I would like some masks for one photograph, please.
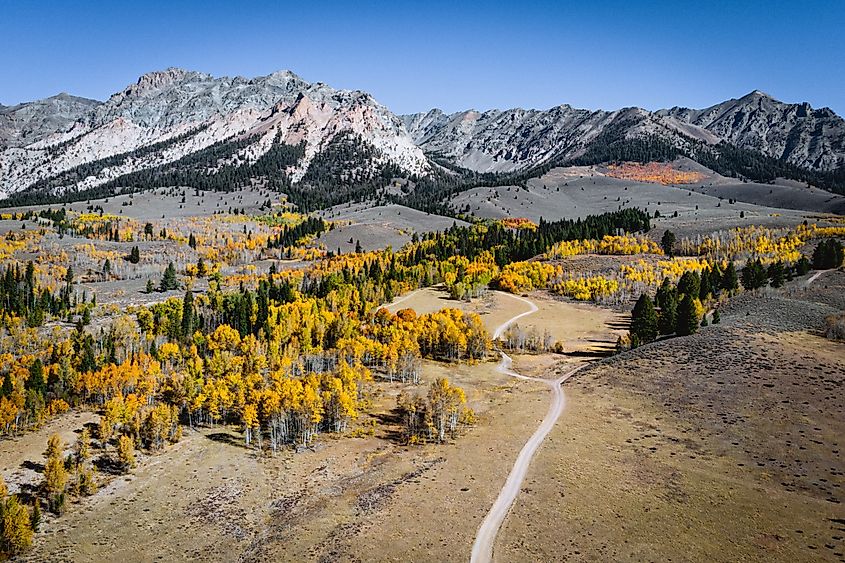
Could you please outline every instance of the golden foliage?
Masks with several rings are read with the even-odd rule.
[[[662,255],[663,251],[657,243],[645,237],[633,235],[627,235],[617,236],[607,235],[600,240],[585,240],[563,241],[556,244],[546,253],[546,257],[550,259],[562,258],[570,256],[588,254],[619,255],[650,254],[657,254]]]
[[[537,230],[538,225],[532,221],[526,218],[522,217],[510,217],[499,220],[503,227],[514,229]]]
[[[643,182],[651,182],[666,185],[699,183],[704,180],[705,176],[699,172],[675,170],[670,164],[654,162],[644,164],[633,162],[626,162],[619,164],[609,164],[607,176],[622,179]]]
[[[559,273],[559,268],[545,262],[535,261],[530,261],[526,262],[515,262],[505,266],[496,280],[496,284],[499,289],[513,293],[519,293],[532,290],[538,288],[543,288],[547,287],[549,279],[557,273]]]
[[[615,280],[608,279],[602,276],[571,276],[554,283],[551,289],[556,293],[578,300],[598,300],[599,298],[608,297],[619,291],[619,283]]]

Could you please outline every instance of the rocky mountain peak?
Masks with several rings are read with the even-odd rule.
[[[75,101],[65,95],[32,103],[27,111],[10,112],[16,108],[2,108],[0,121],[0,195],[23,191],[40,181],[59,176],[52,183],[58,193],[68,189],[88,189],[142,169],[169,164],[214,144],[239,139],[244,145],[236,158],[239,162],[253,162],[271,149],[278,140],[290,144],[306,143],[305,153],[293,178],[301,177],[312,159],[340,133],[352,131],[391,162],[412,173],[423,173],[429,164],[397,118],[365,92],[334,89],[323,83],[309,84],[288,69],[257,78],[219,77],[174,67],[145,74],[104,102]],[[86,169],[86,178],[65,184],[63,178],[77,178],[68,172],[82,165],[112,161]],[[2,149],[13,144],[29,150],[8,153]],[[142,159],[131,156],[140,150],[147,156]]]
[[[763,98],[774,99],[773,97],[766,93],[758,89],[755,89],[742,98]]]
[[[175,67],[171,67],[164,70],[148,72],[139,77],[136,84],[129,86],[121,92],[125,95],[135,95],[142,94],[147,92],[166,88],[178,82],[182,82],[190,80],[203,80],[212,79],[211,75],[189,71]]]

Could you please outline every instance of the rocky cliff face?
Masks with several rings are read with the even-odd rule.
[[[0,105],[0,151],[9,147],[20,147],[37,142],[56,132],[68,129],[75,123],[91,113],[100,102],[78,97],[63,93],[46,99],[8,107]]]
[[[620,144],[642,151],[635,141],[646,139],[649,146],[674,147],[693,157],[702,144],[715,145],[724,141],[812,171],[825,172],[845,168],[845,121],[829,109],[780,102],[758,91],[702,110],[677,107],[651,112],[636,107],[610,111],[576,109],[564,104],[544,111],[520,109],[460,112],[448,115],[439,110],[397,117],[365,92],[337,90],[322,83],[308,83],[287,70],[258,78],[221,77],[174,68],[142,75],[136,82],[102,102],[62,94],[40,101],[0,108],[0,197],[35,189],[55,194],[89,189],[121,179],[124,175],[178,162],[221,142],[231,142],[238,150],[219,165],[254,163],[279,143],[304,146],[304,156],[284,173],[294,183],[305,177],[311,162],[326,150],[337,135],[350,133],[377,150],[368,154],[374,171],[389,163],[407,174],[425,174],[432,168],[425,154],[480,172],[512,172],[589,156],[592,160],[619,153]],[[615,152],[604,150],[611,144]]]
[[[365,92],[336,90],[322,83],[310,84],[289,71],[256,78],[216,78],[206,74],[173,68],[143,75],[138,81],[101,103],[64,95],[0,110],[0,197],[25,190],[40,180],[48,179],[83,165],[105,161],[117,155],[130,155],[114,159],[105,166],[90,166],[90,175],[71,184],[51,188],[56,192],[87,189],[132,172],[172,162],[224,140],[250,139],[237,158],[245,162],[256,160],[276,142],[295,144],[306,141],[305,156],[291,172],[293,180],[303,175],[312,159],[340,132],[352,131],[379,150],[381,158],[417,175],[429,169],[427,159],[406,132],[400,120]]]
[[[447,159],[463,167],[483,172],[507,172],[540,164],[555,154],[575,153],[597,135],[615,116],[615,112],[579,110],[563,105],[546,111],[515,109],[480,112],[473,110],[447,115],[438,110],[403,117],[403,121],[413,139],[430,154]]]
[[[814,109],[807,103],[789,104],[781,102],[759,91],[755,91],[739,99],[731,100],[700,110],[677,107],[656,112],[660,116],[669,117],[709,131],[721,139],[741,147],[753,149],[766,155],[812,170],[832,170],[845,165],[845,121],[828,108]]]
[[[613,112],[581,110],[562,105],[545,111],[517,109],[480,112],[472,110],[447,115],[437,109],[422,113],[402,116],[402,120],[414,140],[428,153],[439,156],[476,171],[509,171],[522,169],[553,160],[565,160],[579,157],[592,142],[612,126],[617,134],[630,139],[652,134],[680,147],[687,143],[689,138],[709,144],[725,141],[811,170],[828,171],[845,166],[845,121],[827,108],[815,110],[807,104],[785,104],[756,91],[738,100],[731,100],[703,110],[680,108],[650,112],[637,108],[629,108]]]

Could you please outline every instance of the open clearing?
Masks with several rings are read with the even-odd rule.
[[[39,561],[89,561],[200,558],[205,559],[358,561],[363,559],[376,561],[421,560],[438,561],[467,558],[476,530],[494,501],[518,453],[548,409],[549,394],[546,384],[517,380],[495,370],[495,363],[451,365],[427,361],[423,367],[423,385],[442,375],[463,388],[480,420],[454,444],[407,447],[398,442],[399,425],[394,410],[397,395],[403,390],[422,392],[425,388],[381,381],[374,388],[372,415],[358,421],[366,429],[371,417],[379,421],[374,437],[323,437],[313,450],[261,458],[243,446],[241,433],[228,428],[187,429],[184,439],[158,456],[144,457],[132,475],[117,478],[92,497],[83,500],[58,519],[47,518],[28,558]],[[552,328],[569,349],[589,352],[601,347],[584,335],[613,340],[612,329],[601,325],[616,318],[613,312],[539,297],[536,323],[573,318]],[[438,290],[422,290],[393,306],[398,309],[413,304],[426,311],[453,305],[482,312],[486,325],[492,328],[526,308],[518,299],[494,291],[472,303],[443,301]],[[514,368],[527,375],[544,377],[573,363],[564,355],[515,356]],[[31,458],[40,462],[46,435],[32,435]],[[71,434],[79,421],[62,418]]]
[[[740,183],[735,179],[722,177],[686,159],[674,163],[676,169],[702,171],[706,177],[702,183],[676,186],[607,177],[600,167],[555,168],[539,178],[528,180],[526,187],[508,186],[475,188],[455,195],[451,201],[455,208],[483,218],[525,217],[537,222],[541,217],[547,220],[572,219],[628,208],[640,208],[652,214],[659,211],[661,216],[653,221],[654,232],[660,234],[666,229],[672,229],[679,237],[710,233],[717,230],[752,225],[772,227],[789,227],[820,213],[845,213],[845,197],[784,180],[771,184]]]
[[[845,428],[845,401],[841,392],[845,377],[845,351],[842,344],[830,342],[818,334],[823,314],[845,308],[845,273],[829,273],[804,292],[797,281],[792,289],[764,297],[740,296],[723,312],[722,323],[704,329],[697,335],[656,343],[602,362],[584,371],[565,385],[568,407],[539,454],[495,548],[499,561],[535,560],[834,561],[843,559],[845,479],[842,451]]]
[[[723,310],[722,322],[690,337],[667,340],[600,361],[565,384],[566,410],[540,447],[494,545],[495,561],[558,560],[630,560],[754,561],[841,560],[844,472],[840,440],[845,433],[845,406],[841,393],[845,363],[842,347],[817,334],[823,315],[845,307],[845,272],[828,272],[809,287],[803,279],[760,297],[742,295]],[[27,559],[38,561],[166,560],[192,558],[219,560],[418,561],[467,560],[478,527],[497,497],[519,451],[549,409],[549,387],[539,382],[518,380],[497,371],[493,362],[458,366],[425,361],[423,384],[444,375],[463,388],[479,422],[451,445],[408,447],[398,441],[399,424],[394,409],[397,394],[415,387],[382,381],[374,387],[372,414],[359,419],[361,429],[376,419],[375,435],[356,438],[325,436],[314,449],[262,458],[243,446],[241,433],[226,427],[188,430],[183,440],[160,455],[142,458],[133,475],[119,477],[57,519],[48,517]],[[570,355],[516,355],[513,369],[528,377],[554,378],[570,370],[583,356],[602,354],[625,319],[606,309],[560,301],[535,291],[531,296],[539,311],[520,320],[526,326],[550,329]],[[391,310],[412,306],[422,312],[453,306],[480,312],[489,330],[526,309],[521,301],[495,291],[468,303],[443,300],[444,292],[432,287],[397,298]],[[69,414],[16,442],[3,442],[4,476],[13,483],[34,482],[39,468],[19,469],[26,459],[39,464],[47,434],[59,429],[69,438],[96,415]]]
[[[318,243],[324,244],[327,250],[334,251],[339,250],[344,253],[353,252],[358,241],[364,250],[377,250],[390,246],[396,250],[411,240],[412,235],[448,229],[453,225],[467,225],[464,221],[424,212],[404,206],[394,204],[377,206],[350,203],[322,211],[321,215],[325,220],[340,222],[339,226],[319,237]]]

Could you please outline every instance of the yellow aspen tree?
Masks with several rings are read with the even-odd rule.
[[[1,505],[0,516],[2,520],[2,536],[0,536],[0,553],[15,556],[28,549],[32,545],[33,533],[29,512],[25,506],[21,504],[16,495],[11,496],[0,500]]]
[[[134,440],[130,437],[122,434],[118,440],[118,458],[120,465],[124,471],[127,471],[135,466],[134,446]]]

